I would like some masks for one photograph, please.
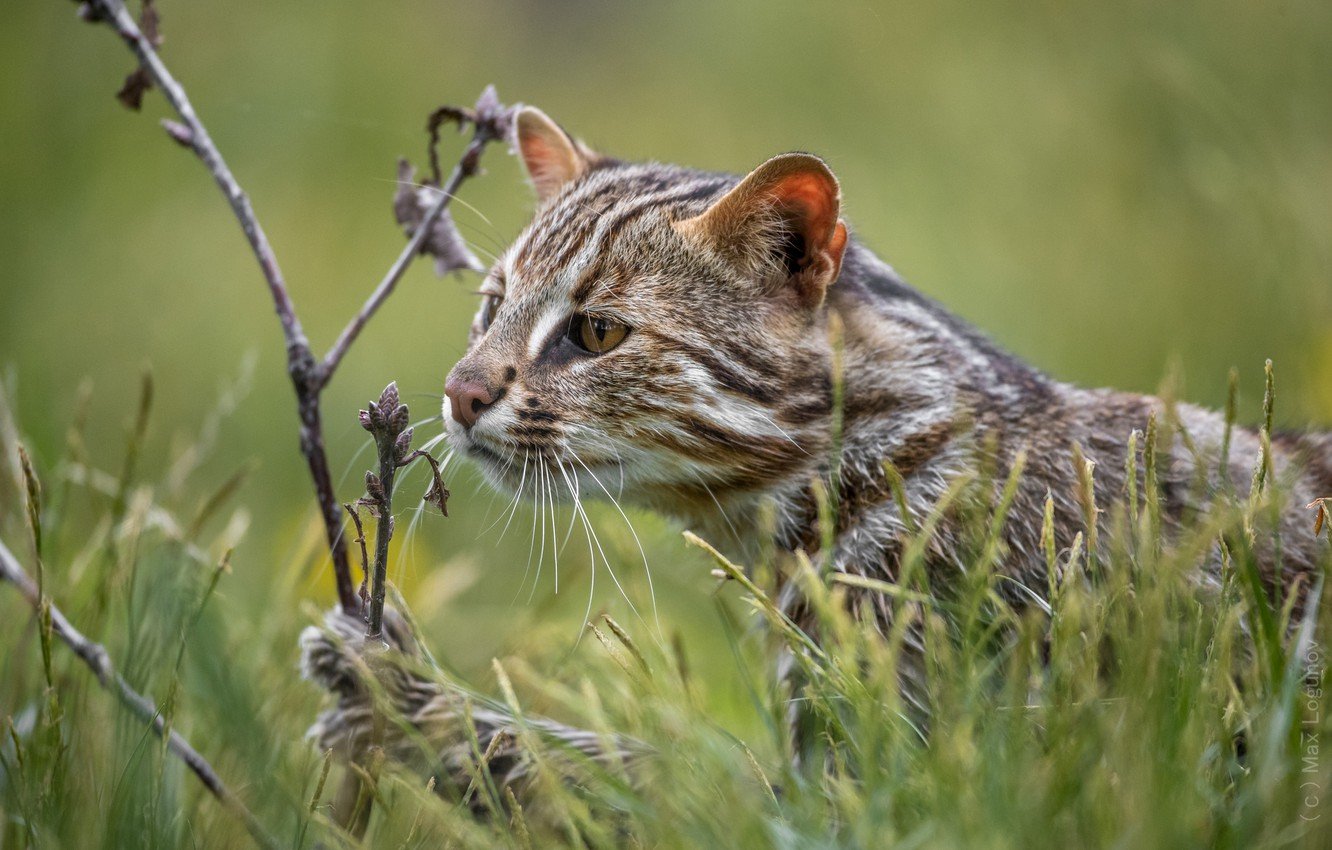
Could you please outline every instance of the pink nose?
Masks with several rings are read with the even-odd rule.
[[[451,377],[446,381],[445,392],[449,399],[452,418],[466,428],[472,427],[483,412],[498,400],[498,395],[492,393],[486,385],[478,381],[455,377]]]

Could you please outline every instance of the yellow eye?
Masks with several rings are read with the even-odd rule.
[[[627,336],[630,329],[625,325],[616,321],[598,316],[580,315],[574,317],[569,334],[570,339],[581,348],[593,354],[602,354],[618,346]]]
[[[488,294],[483,295],[483,301],[480,314],[480,327],[483,332],[489,328],[493,321],[499,308],[503,301],[503,296]]]

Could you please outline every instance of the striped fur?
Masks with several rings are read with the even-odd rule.
[[[1066,548],[1082,526],[1073,448],[1095,462],[1098,503],[1109,504],[1124,491],[1124,454],[1129,435],[1156,414],[1170,443],[1161,447],[1168,518],[1179,518],[1192,501],[1218,491],[1223,417],[1195,406],[1106,390],[1084,390],[1054,380],[997,348],[981,334],[908,286],[869,250],[853,242],[824,303],[811,310],[767,268],[702,249],[680,235],[678,225],[716,203],[740,178],[657,164],[626,164],[601,158],[548,199],[489,275],[484,289],[505,297],[489,330],[473,325],[468,355],[453,370],[502,390],[502,397],[469,431],[447,417],[451,442],[474,456],[496,487],[531,492],[534,478],[523,467],[544,464],[585,497],[609,488],[617,498],[668,514],[747,555],[767,541],[734,538],[733,528],[757,528],[764,511],[776,507],[778,544],[787,549],[816,547],[812,481],[828,478],[832,433],[833,360],[828,321],[835,314],[844,328],[844,433],[836,568],[889,578],[904,526],[881,467],[889,459],[904,475],[909,508],[919,522],[957,474],[976,468],[981,448],[988,450],[1000,481],[1021,451],[1029,462],[1008,524],[1009,569],[1029,586],[1045,587],[1044,558],[1037,551],[1046,493],[1055,497],[1057,541]],[[1283,532],[1283,583],[1314,568],[1318,550],[1303,503],[1332,491],[1328,437],[1276,438],[1274,464],[1290,499]],[[610,314],[634,330],[621,346],[601,356],[569,359],[552,346],[576,313]],[[1251,429],[1237,428],[1230,451],[1229,480],[1243,496],[1259,455],[1259,438]],[[944,530],[936,553],[940,569],[963,567]]]
[[[673,516],[746,560],[765,550],[820,549],[815,481],[830,481],[834,443],[834,328],[841,327],[843,427],[837,460],[839,486],[831,562],[833,569],[893,580],[903,540],[954,482],[984,465],[1000,483],[1021,454],[1027,458],[1005,529],[1003,569],[1013,581],[999,585],[1019,607],[1033,602],[1047,585],[1040,537],[1047,494],[1053,501],[1057,545],[1066,550],[1084,526],[1075,456],[1095,462],[1095,500],[1108,506],[1126,490],[1125,452],[1130,433],[1160,421],[1159,465],[1165,522],[1173,528],[1220,491],[1247,492],[1260,454],[1260,438],[1252,429],[1235,429],[1227,465],[1220,458],[1225,426],[1221,415],[1194,406],[1108,390],[1085,390],[1054,380],[997,348],[978,332],[904,283],[891,268],[858,243],[846,247],[835,282],[811,295],[808,275],[782,265],[791,220],[780,210],[755,209],[752,221],[729,219],[730,246],[701,243],[682,222],[695,221],[739,185],[742,178],[659,164],[628,164],[593,154],[538,114],[527,119],[541,138],[521,146],[542,198],[533,220],[491,270],[482,291],[504,299],[487,329],[483,305],[471,330],[468,352],[451,375],[487,386],[497,400],[468,428],[445,414],[450,441],[475,459],[495,486],[512,492],[614,497]],[[1318,569],[1319,547],[1303,503],[1332,493],[1332,435],[1291,435],[1273,439],[1273,472],[1282,485],[1280,571],[1266,552],[1268,584],[1289,586]],[[633,329],[621,345],[598,356],[579,355],[561,342],[575,314],[609,316]],[[944,587],[969,566],[962,531],[951,517],[940,524],[927,557],[932,588]],[[869,593],[850,599],[856,611],[886,627],[891,608]],[[885,460],[902,475],[908,516],[904,517],[888,483]],[[344,658],[330,653],[314,631],[307,635],[307,657]],[[1211,561],[1198,574],[1200,587],[1215,583],[1219,564]],[[427,701],[448,716],[451,697],[441,692]],[[320,741],[341,726],[335,717],[321,720]],[[801,602],[789,587],[784,602],[799,617]],[[1139,492],[1146,463],[1138,456]]]

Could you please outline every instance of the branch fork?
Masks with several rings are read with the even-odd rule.
[[[492,86],[485,89],[473,108],[443,107],[432,112],[428,123],[432,197],[410,206],[395,200],[395,211],[408,233],[408,243],[324,357],[316,356],[304,332],[274,252],[244,190],[229,169],[185,91],[156,53],[162,42],[154,0],[141,0],[138,19],[129,13],[123,0],[82,0],[77,11],[84,22],[109,25],[136,57],[138,65],[126,78],[116,97],[129,109],[139,111],[145,93],[158,88],[177,118],[161,121],[169,139],[193,152],[211,175],[233,211],[259,267],[281,325],[300,426],[300,450],[306,460],[323,524],[335,575],[340,609],[347,614],[366,614],[371,636],[381,636],[388,542],[392,534],[391,497],[395,471],[423,457],[432,467],[432,482],[425,499],[446,513],[447,492],[438,462],[425,451],[411,450],[412,433],[394,384],[362,414],[380,449],[380,473],[367,476],[367,496],[353,504],[340,505],[336,498],[322,431],[321,396],[355,339],[393,291],[416,255],[434,254],[440,271],[479,267],[447,217],[447,208],[464,180],[478,173],[480,156],[489,143],[510,137],[513,111],[501,104]],[[0,542],[0,577],[16,585],[50,630],[73,649],[107,688],[166,741],[171,752],[181,758],[228,811],[240,818],[260,846],[277,846],[260,823],[180,734],[167,728],[158,707],[119,678],[104,647],[85,638],[61,613]],[[379,518],[374,572],[358,594],[353,587],[341,512],[346,509],[356,527],[364,568],[367,559],[365,536],[356,506],[372,506]],[[437,148],[440,127],[449,120],[473,135],[447,179],[442,182]]]

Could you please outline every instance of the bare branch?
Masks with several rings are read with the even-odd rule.
[[[401,254],[321,362],[312,353],[273,251],[247,197],[223,159],[181,85],[174,78],[156,53],[158,38],[156,12],[146,7],[142,25],[129,13],[122,0],[87,0],[81,10],[86,21],[106,23],[115,29],[139,60],[140,69],[130,76],[138,81],[133,94],[139,98],[151,83],[160,89],[181,120],[162,122],[171,140],[193,151],[209,171],[227,199],[249,243],[269,289],[286,341],[289,374],[297,399],[301,425],[300,446],[310,472],[334,568],[339,603],[343,610],[354,615],[362,607],[354,588],[346,544],[341,533],[342,522],[323,439],[320,395],[356,337],[393,291],[415,256],[429,249],[430,236],[463,181],[478,172],[479,157],[487,143],[508,137],[511,112],[500,103],[492,87],[484,91],[473,109],[444,107],[433,113],[429,121],[431,165],[438,174],[438,158],[435,148],[439,125],[446,119],[473,126],[473,135],[438,198],[422,218]]]
[[[322,360],[315,357],[306,338],[273,251],[247,197],[220,154],[185,93],[155,51],[160,42],[156,9],[146,0],[137,23],[122,0],[85,0],[79,11],[86,21],[111,25],[139,60],[139,67],[128,78],[119,96],[128,107],[137,109],[145,92],[157,86],[181,120],[164,119],[162,125],[172,141],[195,152],[227,199],[247,239],[266,282],[285,337],[289,374],[298,403],[301,453],[307,460],[332,559],[341,611],[351,618],[370,610],[370,634],[380,634],[388,544],[392,534],[391,495],[395,470],[422,456],[432,465],[432,484],[425,498],[446,514],[447,494],[436,459],[423,452],[410,453],[411,431],[406,422],[407,408],[398,404],[394,387],[378,427],[381,477],[371,476],[370,497],[345,506],[356,527],[363,568],[368,567],[365,538],[356,505],[374,505],[380,517],[371,595],[363,582],[360,597],[353,589],[350,564],[322,432],[320,396],[355,339],[395,289],[410,263],[421,253],[434,253],[441,268],[480,268],[452,227],[445,211],[463,182],[478,172],[480,156],[488,142],[509,138],[512,111],[501,104],[492,86],[485,89],[473,109],[441,107],[428,118],[430,165],[438,198],[415,199],[407,221],[398,216],[410,234],[406,247]],[[155,728],[218,798],[243,817],[258,842],[269,847],[273,842],[184,739],[166,729],[152,702],[132,691],[112,670],[103,648],[84,639],[57,611],[52,610],[59,633],[94,670],[101,681]],[[446,182],[441,187],[438,145],[440,125],[449,120],[472,129],[472,137]],[[43,605],[41,595],[5,549],[5,577],[15,582],[34,605]]]
[[[153,701],[137,692],[116,672],[104,647],[87,639],[48,598],[47,605],[53,630],[93,672],[102,686],[113,693],[125,707],[150,727],[159,738],[165,738],[171,752],[183,761],[186,765],[229,812],[241,820],[258,845],[267,848],[275,848],[279,846],[254,816],[224,783],[207,760],[176,730],[169,730],[161,713]],[[33,608],[38,611],[42,609],[43,597],[37,586],[8,548],[0,540],[0,577],[14,584]]]
[[[225,195],[242,227],[269,287],[276,311],[282,324],[289,352],[308,345],[273,251],[244,191],[234,177],[194,109],[183,87],[176,81],[158,55],[152,39],[142,31],[121,0],[90,0],[90,4],[98,13],[97,18],[110,24],[136,55],[143,69],[161,91],[189,132],[188,144],[204,163]]]
[[[442,107],[431,115],[431,166],[438,172],[438,161],[434,144],[441,115],[461,123],[472,123],[473,136],[440,192],[438,199],[425,214],[406,245],[384,277],[357,314],[343,330],[322,363],[322,382],[326,383],[369,320],[393,292],[398,282],[417,255],[421,253],[435,225],[447,208],[464,181],[478,172],[481,153],[490,142],[507,138],[509,131],[510,111],[500,105],[492,87],[488,87],[478,100],[476,110],[465,110],[454,107]]]
[[[108,23],[119,34],[139,60],[141,72],[160,89],[181,120],[164,122],[164,127],[175,142],[192,150],[206,167],[228,201],[250,245],[265,280],[285,337],[288,369],[297,398],[301,425],[300,444],[314,485],[334,569],[340,606],[351,614],[360,609],[353,587],[349,560],[341,532],[341,518],[324,445],[318,391],[325,381],[304,333],[274,252],[247,196],[231,172],[181,86],[160,59],[155,48],[159,40],[154,17],[151,32],[145,32],[129,13],[122,0],[89,0],[83,7],[85,20]]]

